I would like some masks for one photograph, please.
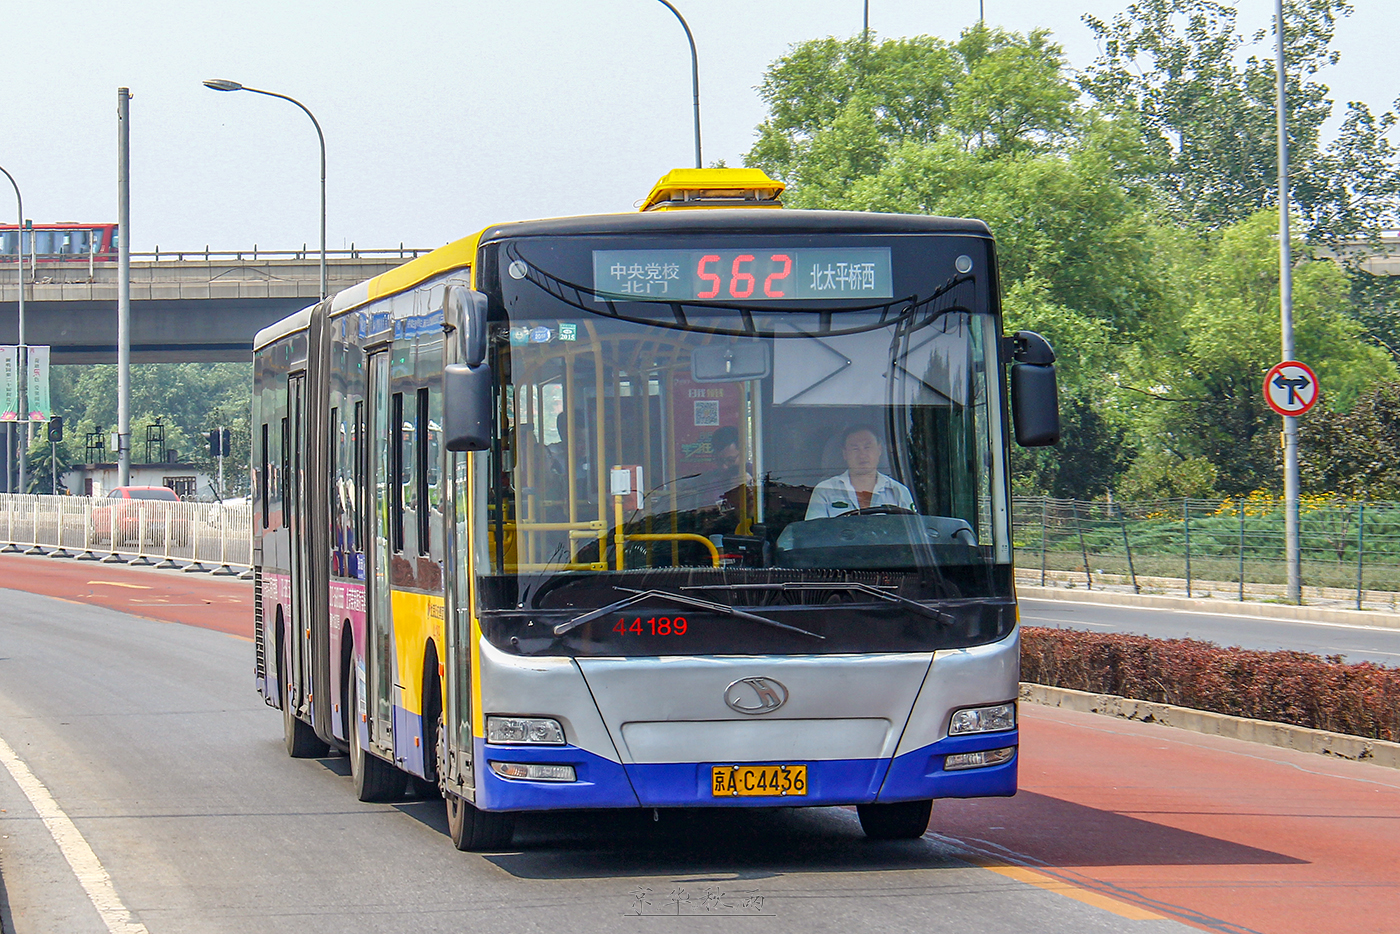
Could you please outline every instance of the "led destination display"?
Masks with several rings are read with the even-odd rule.
[[[764,248],[713,250],[610,250],[593,252],[595,298],[600,301],[623,299],[636,300],[742,302],[785,300],[888,298],[893,296],[890,249],[882,248],[791,249],[768,247]]]

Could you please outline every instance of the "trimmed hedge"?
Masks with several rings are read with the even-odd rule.
[[[1338,656],[1325,657],[1294,651],[1268,652],[1229,648],[1194,639],[1157,639],[1141,636],[1034,627],[1022,627],[1021,676],[1023,681],[1096,693],[1109,694],[1395,742],[1400,741],[1400,670],[1367,663],[1347,664]]]

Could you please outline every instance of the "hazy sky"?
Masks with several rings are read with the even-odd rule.
[[[200,81],[219,76],[297,97],[318,116],[328,147],[328,242],[331,247],[435,246],[506,219],[631,209],[665,170],[693,162],[689,54],[680,25],[656,0],[401,0],[393,4],[348,0],[240,0],[234,3],[127,1],[111,3],[0,0],[4,79],[0,102],[0,163],[20,181],[28,215],[36,221],[116,219],[116,88],[132,88],[132,243],[136,250],[316,246],[318,202],[316,137],[310,122],[293,105],[256,94],[210,92]],[[699,50],[705,160],[740,164],[764,111],[754,90],[767,64],[799,40],[860,31],[862,0],[675,0],[690,22]],[[1356,11],[1338,30],[1342,64],[1323,75],[1339,103],[1358,98],[1383,111],[1400,93],[1395,57],[1400,28],[1398,0],[1354,0]],[[1129,0],[985,0],[988,23],[1018,30],[1048,26],[1077,68],[1093,60],[1096,45],[1080,18],[1085,11],[1108,18]],[[871,27],[882,37],[930,34],[952,39],[978,16],[978,0],[871,0]],[[1246,34],[1269,24],[1273,0],[1239,0],[1240,24]],[[14,198],[0,177],[0,218],[13,222]]]

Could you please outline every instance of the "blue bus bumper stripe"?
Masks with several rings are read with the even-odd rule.
[[[953,798],[1011,796],[1016,793],[1019,755],[1002,765],[951,771],[944,770],[944,758],[949,755],[1013,747],[1018,747],[1018,730],[1006,732],[944,738],[932,744],[894,758],[878,798],[879,802],[889,802],[935,798]]]
[[[516,746],[488,745],[478,737],[475,741],[476,808],[493,811],[598,808],[634,808],[640,805],[622,764],[574,746]],[[578,780],[574,782],[543,782],[502,779],[491,770],[490,761],[573,765]]]
[[[477,807],[487,810],[540,810],[577,808],[830,806],[936,798],[1011,796],[1017,791],[1017,758],[1003,765],[949,772],[942,767],[946,755],[1017,746],[1017,731],[947,739],[892,759],[807,760],[808,794],[800,796],[713,796],[711,767],[737,763],[635,763],[625,766],[574,746],[489,746],[477,739]],[[534,782],[502,779],[490,770],[489,761],[574,765],[579,780],[575,782]],[[744,764],[785,764],[753,762]]]

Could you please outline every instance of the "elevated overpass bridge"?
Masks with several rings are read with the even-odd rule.
[[[242,251],[158,251],[131,254],[131,338],[133,363],[249,361],[256,331],[319,298],[319,250],[267,251],[256,248]],[[55,364],[115,363],[117,355],[117,263],[109,261],[40,262],[36,269],[26,260],[24,281],[27,342],[50,345]],[[328,287],[331,293],[385,272],[428,251],[402,247],[327,251]],[[19,279],[14,260],[0,265],[0,345],[17,343]]]

